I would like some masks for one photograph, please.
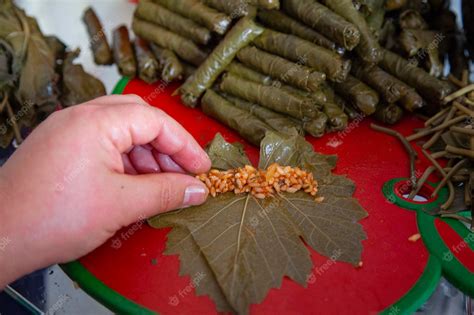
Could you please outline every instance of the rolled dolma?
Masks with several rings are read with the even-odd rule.
[[[211,30],[221,35],[226,34],[231,22],[231,18],[226,15],[215,10],[207,6],[198,0],[153,0],[157,3],[197,23],[202,25]]]
[[[261,8],[269,10],[276,10],[280,9],[280,1],[278,0],[247,0],[248,3],[259,8]]]
[[[277,31],[281,32],[295,35],[313,43],[331,50],[336,50],[336,44],[321,34],[285,14],[281,11],[277,10],[258,10],[258,17],[261,22],[268,27]]]
[[[125,25],[123,25],[116,28],[113,32],[113,49],[114,59],[117,66],[121,75],[133,78],[137,72],[137,67],[132,45],[130,41],[128,29]]]
[[[416,57],[421,50],[423,55],[428,54],[428,60],[429,74],[436,77],[439,77],[443,74],[444,66],[440,59],[437,42],[441,42],[441,38],[440,35],[433,31],[425,30],[410,30],[406,29],[401,32],[399,40],[401,49],[410,57]]]
[[[267,86],[242,79],[232,74],[228,73],[224,77],[219,87],[222,91],[250,102],[255,103],[277,112],[282,113],[301,120],[305,118],[315,118],[318,111],[311,99],[297,96],[278,88],[271,86]]]
[[[271,127],[249,112],[236,107],[211,89],[208,89],[202,99],[201,106],[204,113],[209,116],[219,121],[240,134],[247,141],[257,146],[259,145],[261,140],[265,137],[266,132],[274,130]]]
[[[336,95],[335,99],[335,103],[338,104],[339,107],[343,109],[344,113],[348,116],[349,120],[353,120],[358,119],[363,115],[355,109],[352,105],[347,102],[341,97],[337,95]]]
[[[359,79],[377,91],[386,102],[390,104],[398,102],[406,109],[411,112],[424,106],[423,98],[412,88],[402,81],[377,66],[375,66],[368,68],[358,62],[354,62],[352,68],[352,74]]]
[[[109,65],[113,63],[113,55],[107,40],[106,35],[103,28],[101,23],[94,10],[90,7],[86,9],[83,15],[83,21],[86,25],[89,36],[89,40],[93,54],[95,63],[101,65]]]
[[[350,75],[347,78],[347,80],[341,83],[334,83],[333,85],[336,92],[348,101],[354,104],[354,106],[360,110],[366,115],[370,115],[374,113],[376,109],[379,102],[379,96],[376,91],[371,88],[361,81]]]
[[[170,49],[178,55],[182,59],[194,65],[199,65],[207,58],[207,54],[203,51],[192,41],[165,29],[157,25],[135,18],[134,19],[132,25],[133,30],[136,35],[148,41],[156,44],[164,48]]]
[[[334,52],[322,47],[311,43],[296,36],[282,33],[266,29],[262,34],[254,40],[254,44],[261,49],[280,56],[303,65],[311,67],[326,74],[328,79],[335,82],[341,82],[345,80],[350,70],[351,62],[342,58],[341,56]]]
[[[416,90],[405,84],[403,92],[403,95],[399,102],[403,107],[405,109],[411,112],[421,108],[425,105],[425,102],[422,97],[418,94]]]
[[[326,96],[327,102],[333,103],[343,110],[343,112],[347,115],[350,120],[353,120],[357,118],[361,115],[355,108],[344,99],[335,93],[335,91],[328,85],[330,84],[322,84],[321,87],[320,91]]]
[[[348,121],[348,116],[344,113],[343,109],[336,104],[337,103],[330,102],[326,102],[323,107],[323,111],[326,115],[328,118],[328,124],[332,132],[333,131],[339,131],[343,130],[347,127]]]
[[[400,107],[395,104],[391,104],[385,105],[380,104],[377,109],[374,115],[374,118],[380,122],[384,123],[385,124],[393,125],[400,121],[402,119],[403,115],[403,111]]]
[[[139,78],[146,82],[150,84],[154,83],[159,80],[159,76],[160,66],[158,62],[155,58],[147,42],[142,39],[137,37],[134,41],[134,49],[138,67],[138,74]]]
[[[344,48],[350,51],[354,49],[359,44],[361,35],[359,29],[351,23],[325,6],[313,0],[284,0],[282,4],[283,9],[292,16],[302,21],[331,40],[332,40]]]
[[[211,37],[211,32],[206,28],[201,26],[193,21],[173,12],[158,4],[148,1],[143,1],[143,0],[138,3],[135,13],[136,16],[148,22],[155,23],[177,34],[192,40],[199,44],[207,45]]]
[[[399,19],[399,23],[401,28],[404,29],[410,29],[427,30],[429,27],[425,20],[419,12],[414,10],[406,10],[400,14]]]
[[[303,122],[302,120],[304,130],[309,134],[314,137],[321,137],[325,134],[328,121],[329,120],[326,114],[322,112],[317,112],[314,118],[310,119],[303,119]]]
[[[238,23],[228,32],[224,38],[212,52],[209,56],[198,68],[194,75],[186,80],[180,89],[181,97],[182,101],[188,106],[195,107],[199,98],[206,90],[212,86],[217,78],[233,60],[239,50],[246,46],[259,35],[263,32],[263,28],[259,26],[249,18],[245,17],[240,19]]]
[[[238,52],[237,57],[242,63],[270,76],[286,83],[308,91],[317,91],[319,84],[325,81],[326,75],[323,73],[316,71],[301,64],[294,63],[276,55],[271,54],[254,47],[247,47]]]
[[[181,79],[184,71],[184,67],[176,55],[171,50],[160,47],[155,44],[151,44],[151,49],[154,55],[158,61],[160,66],[161,72],[161,79],[167,82],[172,82],[172,81]]]
[[[384,52],[384,57],[379,65],[387,71],[398,78],[416,89],[425,99],[439,103],[440,101],[453,92],[453,87],[448,82],[442,81],[430,75],[422,69],[417,67],[405,59],[390,51],[386,50]]]
[[[380,8],[373,12],[366,18],[367,24],[377,40],[379,39],[380,33],[385,21],[385,15],[386,11],[384,10],[383,5]]]
[[[235,106],[239,108],[247,111],[254,115],[266,123],[275,130],[279,132],[284,134],[293,135],[296,133],[304,135],[304,131],[302,125],[289,118],[286,116],[268,109],[262,106],[248,102],[239,98],[230,95],[224,94],[222,96],[232,103]]]
[[[73,61],[80,55],[80,51],[78,48],[77,50],[67,53],[62,65],[61,74],[62,78],[60,87],[61,89],[61,94],[60,101],[63,107],[67,107],[83,103],[89,101],[98,97],[106,95],[106,90],[102,82],[98,79],[84,71],[83,66],[74,64]]]
[[[312,92],[305,91],[297,88],[290,85],[285,84],[278,81],[273,81],[271,85],[275,87],[279,88],[284,91],[286,91],[292,94],[300,97],[307,98],[312,100],[314,105],[315,106],[320,109],[324,103],[328,100],[325,94],[319,89],[318,91]]]
[[[400,100],[404,94],[405,84],[395,77],[381,69],[381,68],[377,66],[369,67],[360,62],[353,62],[351,73],[357,78],[365,83],[377,91],[386,102],[390,103],[394,103]]]
[[[186,79],[193,75],[197,69],[197,68],[192,65],[189,64],[183,61],[181,61],[181,65],[183,66],[183,78]]]
[[[219,11],[226,13],[229,17],[233,19],[245,16],[249,13],[249,4],[247,0],[204,0],[205,4]]]
[[[364,17],[353,5],[353,0],[323,0],[327,7],[328,7],[348,21],[352,23],[359,29],[360,35],[360,44],[354,49],[361,59],[368,63],[375,64],[379,62],[382,57],[382,50],[370,29]]]
[[[247,80],[259,83],[266,85],[271,85],[272,81],[271,77],[265,75],[250,68],[245,66],[239,62],[235,61],[233,61],[228,65],[226,69],[227,71]]]

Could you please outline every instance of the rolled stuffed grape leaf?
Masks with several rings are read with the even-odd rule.
[[[359,30],[356,26],[317,1],[313,0],[285,0],[282,4],[283,9],[289,14],[301,21],[335,42],[344,48],[350,51],[357,47],[360,41],[361,34]]]
[[[198,44],[207,45],[211,38],[211,32],[193,21],[173,12],[158,4],[150,1],[139,1],[135,14],[135,15],[144,20],[151,23],[155,23],[180,35],[194,41]]]
[[[197,0],[153,0],[157,3],[176,13],[194,21],[195,22],[202,25],[211,30],[221,35],[225,34],[231,23],[231,18],[209,7]]]
[[[260,141],[264,138],[267,131],[273,130],[270,126],[251,113],[235,106],[220,95],[212,90],[208,90],[203,97],[201,103],[202,111],[207,115],[213,118],[239,133],[247,141],[255,145],[259,145]]]
[[[254,44],[259,48],[268,52],[290,60],[299,64],[311,67],[326,74],[328,79],[335,82],[341,82],[346,79],[351,67],[351,62],[344,59],[335,52],[314,44],[310,42],[293,35],[285,34],[268,29],[266,29],[263,34],[255,39]]]
[[[360,30],[360,43],[355,49],[358,55],[367,63],[375,64],[379,62],[382,57],[382,51],[378,42],[369,27],[364,17],[355,7],[352,0],[340,0],[336,1],[332,0],[323,0],[323,3],[336,13],[355,25]]]
[[[313,43],[331,50],[336,50],[336,44],[318,32],[287,15],[283,12],[278,10],[258,10],[258,19],[266,26],[274,30],[281,32],[295,35]]]
[[[296,167],[311,171],[320,183],[320,196],[324,197],[323,201],[317,202],[308,194],[302,192],[293,194],[284,193],[262,200],[248,194],[226,193],[210,199],[203,205],[163,214],[149,220],[150,225],[156,228],[173,227],[168,236],[166,254],[180,254],[181,276],[201,274],[204,279],[196,289],[198,295],[208,295],[214,300],[219,311],[229,311],[240,314],[247,314],[251,304],[263,302],[270,288],[280,288],[284,275],[304,286],[312,267],[310,253],[302,240],[311,247],[326,256],[335,255],[338,260],[356,265],[361,261],[362,241],[366,238],[363,228],[357,221],[368,215],[352,196],[354,184],[344,177],[331,175],[331,171],[337,159],[333,156],[325,156],[314,152],[312,146],[299,136],[283,136],[269,132],[261,144],[260,168],[265,168],[274,163]],[[218,168],[244,166],[248,162],[241,147],[227,143],[218,135],[208,148],[214,166]]]
[[[212,52],[206,60],[199,66],[194,75],[187,79],[185,83],[180,88],[181,97],[183,102],[188,106],[195,107],[199,98],[206,90],[212,86],[218,77],[232,61],[240,49],[244,48],[254,39],[262,33],[264,29],[256,24],[252,19],[243,17],[239,20],[231,30],[227,33],[225,37]]]

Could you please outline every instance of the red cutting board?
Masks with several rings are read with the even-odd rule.
[[[395,138],[372,131],[369,126],[372,120],[367,118],[350,124],[346,131],[327,135],[321,139],[307,138],[318,152],[339,155],[339,160],[335,173],[347,175],[358,185],[354,195],[369,214],[368,218],[361,221],[369,239],[363,242],[362,267],[357,268],[345,263],[336,263],[311,250],[314,266],[311,280],[306,289],[285,277],[281,288],[271,290],[263,303],[251,307],[251,314],[339,314],[343,313],[360,314],[374,314],[385,309],[393,314],[408,310],[412,311],[428,298],[438,283],[441,269],[439,263],[432,259],[422,240],[411,242],[407,238],[419,232],[416,212],[401,208],[386,199],[382,193],[382,187],[389,180],[401,177],[407,177],[409,168],[407,154]],[[179,276],[179,256],[163,256],[168,229],[156,230],[141,222],[119,232],[112,240],[78,262],[65,266],[66,272],[90,294],[117,312],[134,313],[148,313],[142,307],[163,314],[216,314],[214,303],[206,296],[196,296],[188,276]],[[118,87],[118,93],[139,95],[152,105],[162,109],[178,121],[204,146],[219,132],[230,142],[239,141],[244,144],[253,163],[258,161],[258,149],[239,139],[237,134],[205,115],[198,109],[190,109],[180,103],[179,97],[171,95],[178,86],[159,84],[151,86],[137,80],[130,81],[122,80]],[[413,116],[405,117],[395,128],[403,134],[410,134],[413,129],[421,126],[422,122]],[[417,169],[423,171],[429,163],[422,157],[417,163]]]

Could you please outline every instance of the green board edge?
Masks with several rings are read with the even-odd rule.
[[[60,266],[65,273],[79,285],[81,289],[82,289],[92,297],[109,309],[117,314],[130,315],[151,315],[158,314],[124,297],[120,294],[107,286],[86,269],[80,262],[75,261]]]
[[[437,287],[441,278],[441,266],[437,258],[430,256],[424,270],[423,274],[415,284],[400,300],[381,312],[381,315],[394,315],[411,314],[418,310],[431,296],[433,294]]]
[[[452,251],[448,248],[436,229],[435,222],[437,218],[420,211],[417,214],[418,225],[424,242],[430,253],[437,257],[443,269],[443,274],[447,280],[463,292],[471,297],[474,297],[474,274],[469,271],[452,253]],[[451,226],[466,243],[471,250],[474,250],[474,233],[471,233],[466,226],[456,220],[450,219],[444,219],[442,220]]]
[[[112,92],[112,94],[122,94],[125,88],[128,84],[130,81],[130,79],[126,77],[122,77],[118,83],[117,83]]]
[[[448,192],[447,188],[443,188],[439,191],[438,196],[433,202],[427,203],[414,203],[407,200],[398,196],[395,192],[395,185],[399,182],[409,180],[406,178],[396,178],[386,182],[383,186],[382,191],[383,194],[388,201],[408,210],[414,210],[416,211],[421,210],[428,211],[432,210],[436,208],[447,200],[448,196]],[[427,183],[434,187],[436,186],[432,183]]]

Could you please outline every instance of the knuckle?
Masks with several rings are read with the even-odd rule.
[[[144,102],[143,98],[136,94],[127,94],[126,96],[130,102],[134,103],[143,104],[141,105],[145,104],[145,100]]]
[[[77,105],[64,110],[64,113],[68,115],[71,119],[81,119],[88,118],[92,116],[94,116],[97,111],[97,110],[96,106],[88,105]]]

